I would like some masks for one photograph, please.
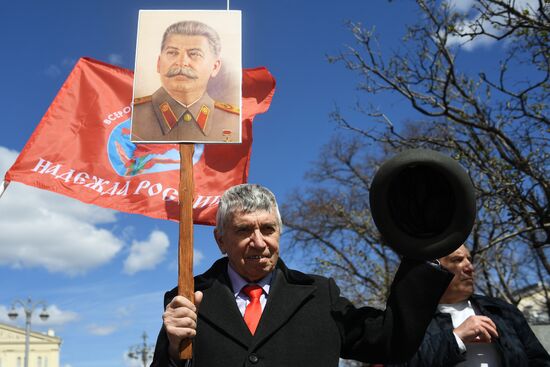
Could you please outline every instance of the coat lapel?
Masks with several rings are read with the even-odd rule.
[[[204,295],[203,300],[199,308],[199,317],[205,321],[213,325],[229,337],[237,341],[247,348],[250,345],[252,337],[240,313],[231,290],[230,282],[227,276],[227,261],[217,261],[213,268],[219,269],[209,274],[215,277],[208,277],[209,273],[205,274],[207,277],[201,279],[195,283],[197,290],[201,290]]]
[[[310,277],[304,274],[287,269],[285,264],[279,259],[277,268],[268,299],[255,335],[251,335],[236,304],[227,273],[227,259],[223,258],[217,261],[207,273],[195,278],[195,289],[203,292],[204,297],[199,309],[199,317],[242,345],[250,351],[263,343],[273,334],[282,327],[309,298],[316,288],[312,285],[313,281]]]
[[[270,291],[269,297],[253,341],[253,348],[260,345],[274,333],[282,327],[309,298],[310,295],[315,291],[316,287],[307,283],[303,284],[290,282],[287,278],[288,274],[285,265],[281,262],[280,268],[278,269]]]

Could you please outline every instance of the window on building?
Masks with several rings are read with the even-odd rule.
[[[21,367],[22,366],[22,362],[21,357],[17,357],[16,361],[16,365],[17,367]]]
[[[37,367],[43,367],[42,364],[42,358],[43,357],[39,356],[37,358]]]

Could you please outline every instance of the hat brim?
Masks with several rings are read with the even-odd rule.
[[[402,255],[419,259],[435,259],[449,254],[462,245],[469,235],[475,222],[476,212],[475,192],[470,177],[458,162],[440,153],[426,149],[415,149],[402,152],[384,163],[379,169],[372,182],[370,190],[370,206],[373,219],[385,242],[397,252]]]

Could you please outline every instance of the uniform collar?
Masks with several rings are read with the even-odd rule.
[[[152,104],[158,119],[164,122],[161,126],[164,134],[166,134],[176,127],[184,114],[191,114],[192,119],[185,122],[192,122],[197,123],[205,135],[208,134],[210,125],[208,116],[212,113],[214,109],[215,101],[205,92],[202,97],[188,106],[182,104],[169,95],[167,91],[161,86],[152,96]]]

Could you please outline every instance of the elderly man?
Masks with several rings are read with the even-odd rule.
[[[240,140],[239,108],[226,103],[214,101],[206,92],[209,81],[219,73],[221,66],[220,52],[221,48],[219,35],[212,27],[197,21],[181,21],[168,27],[163,36],[160,54],[157,61],[157,68],[162,86],[152,95],[135,99],[132,120],[132,141],[153,141],[234,142]]]
[[[374,362],[407,360],[416,351],[441,296],[452,278],[452,274],[431,263],[405,259],[396,274],[385,311],[367,307],[357,308],[341,296],[334,280],[289,269],[279,257],[279,243],[282,225],[275,197],[269,190],[258,185],[246,184],[236,186],[225,192],[220,201],[214,235],[221,252],[227,256],[215,262],[207,272],[195,278],[195,306],[174,289],[166,294],[162,328],[158,337],[152,367],[185,365],[178,358],[178,347],[182,341],[193,338],[193,359],[191,363],[193,367],[272,366],[283,367],[296,366],[303,367],[338,366],[339,357]]]
[[[550,357],[531,330],[523,316],[515,307],[499,299],[474,294],[474,269],[470,252],[464,245],[450,254],[440,259],[440,264],[455,274],[451,283],[441,298],[437,313],[433,317],[419,350],[406,366],[446,367],[451,366],[470,366],[483,367],[506,366],[514,367],[529,366],[550,366]]]

